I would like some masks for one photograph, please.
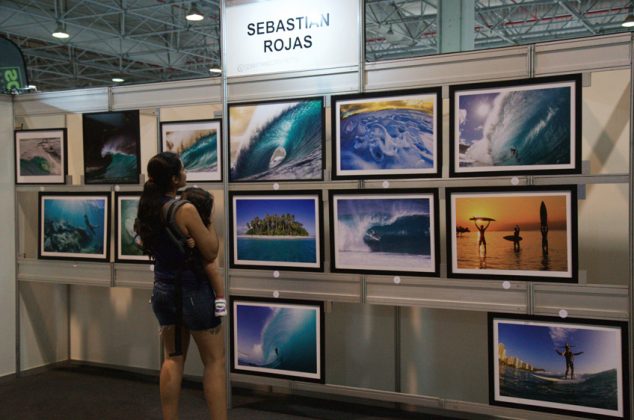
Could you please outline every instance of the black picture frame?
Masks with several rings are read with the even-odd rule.
[[[132,253],[128,250],[135,245],[133,245],[136,235],[133,231],[134,223],[138,207],[138,201],[141,196],[141,192],[127,191],[115,191],[114,200],[114,204],[115,222],[114,226],[115,252],[115,262],[120,263],[131,263],[150,264],[151,260],[147,254],[143,254],[141,248],[136,247],[139,253]],[[133,202],[132,206],[123,204],[128,201]]]
[[[271,192],[265,191],[229,191],[229,212],[230,268],[264,269],[323,272],[324,247],[322,190],[310,190],[296,191],[288,190]],[[301,231],[304,225],[307,235],[264,235],[254,234],[246,235],[247,220],[251,223],[259,221],[263,223],[265,216],[278,216],[278,219],[290,215],[292,230]],[[278,236],[278,238],[267,238],[267,236]],[[294,223],[299,221],[300,227]],[[257,202],[261,203],[259,209]],[[297,236],[296,240],[291,236]]]
[[[14,130],[15,184],[28,185],[51,184],[65,184],[68,171],[68,145],[66,128],[46,128],[44,129]],[[29,174],[25,172],[42,172]],[[54,172],[48,174],[45,172]]]
[[[450,86],[450,138],[449,171],[450,177],[500,176],[513,175],[581,174],[582,120],[582,91],[581,74],[553,76]]]
[[[227,121],[229,182],[278,182],[323,181],[325,165],[325,102],[323,96],[259,101],[229,103]],[[271,137],[278,140],[278,131],[282,131],[289,137],[289,141],[308,143],[306,147],[283,147],[269,139],[270,145],[246,147],[257,138],[267,138],[267,133],[274,132]],[[279,128],[284,123],[290,127]],[[272,167],[273,161],[280,162]],[[277,173],[269,173],[274,168]],[[244,170],[254,171],[245,174]],[[315,133],[310,130],[320,131]],[[298,116],[303,118],[298,120]]]
[[[139,184],[141,170],[140,153],[140,116],[138,110],[129,110],[127,111],[119,111],[86,113],[82,115],[84,174],[84,184],[88,185],[95,184]]]
[[[230,342],[231,373],[237,373],[286,379],[305,382],[325,383],[325,326],[324,305],[323,301],[316,301],[230,296]],[[286,342],[269,349],[270,345],[264,346],[253,355],[247,344],[240,343],[241,331],[246,331],[246,327],[241,329],[239,324],[250,321],[250,331],[252,340],[268,341],[264,335],[253,336],[267,328],[268,331],[274,332],[287,338]],[[292,316],[297,321],[293,323],[294,328],[276,328],[276,315],[280,317],[286,315]],[[261,361],[267,358],[277,358],[281,363],[268,363],[270,366],[258,366],[253,360],[245,361],[240,359],[239,354],[245,359],[256,358]],[[301,361],[301,357],[305,358],[308,353],[312,356],[309,361]],[[290,310],[296,311],[284,314],[276,311]],[[300,335],[301,339],[293,340],[293,338]],[[314,312],[315,324],[311,321]],[[247,314],[248,310],[258,313]],[[314,334],[315,340],[308,340]],[[248,339],[243,342],[251,344]],[[296,312],[303,309],[303,313]]]
[[[440,276],[439,205],[437,189],[365,189],[361,190],[329,190],[330,240],[331,272],[436,277]],[[420,235],[429,236],[423,242]]]
[[[424,178],[440,177],[442,172],[442,96],[441,87],[431,87],[396,91],[380,92],[332,96],[331,101],[332,141],[332,165],[331,174],[333,180],[360,179],[379,179]],[[365,139],[369,144],[363,147],[354,144],[360,134],[353,134],[352,129],[369,120],[371,113],[373,125],[382,131],[379,139]],[[351,121],[347,124],[350,138],[344,142],[352,144],[347,147],[345,165],[350,166],[343,169],[342,130],[342,113],[347,114],[345,118],[352,118],[362,113],[363,105],[368,110],[364,113],[364,120]],[[416,140],[407,135],[411,129],[427,127],[431,124],[431,148],[418,131]],[[378,168],[388,164],[376,162],[386,160],[388,148],[390,157],[395,163],[393,168]],[[386,139],[392,130],[400,137],[388,145]],[[402,153],[397,153],[398,146],[395,141],[402,143],[406,142],[405,136],[409,138],[409,144],[401,149]],[[410,159],[416,155],[416,160],[398,163],[396,158]],[[418,163],[432,160],[431,168]],[[384,125],[386,120],[394,125],[386,127]],[[432,113],[422,120],[424,113]],[[430,101],[432,109],[427,111]],[[371,131],[365,128],[364,133]],[[400,126],[395,127],[396,121]],[[350,109],[346,112],[346,106]]]
[[[170,121],[160,122],[160,152],[169,151],[177,153],[180,157],[184,164],[188,182],[222,182],[223,178],[222,125],[222,119],[205,119],[203,120]],[[198,167],[195,171],[191,166],[193,165],[200,166],[200,159],[195,159],[189,156],[202,147],[197,147],[194,152],[192,146],[201,141],[200,137],[196,138],[192,145],[188,147],[191,152],[188,156],[182,149],[182,145],[188,140],[181,137],[176,136],[170,140],[169,132],[170,128],[173,132],[191,132],[189,140],[191,140],[192,132],[205,133],[211,130],[216,130],[215,150],[211,153],[216,155],[216,165],[214,170],[201,171]],[[207,148],[213,149],[213,144],[209,144]],[[173,144],[179,140],[179,144]],[[205,152],[209,153],[210,149]]]
[[[568,415],[604,419],[630,419],[630,404],[628,353],[628,324],[623,321],[556,317],[539,315],[488,313],[489,403],[494,405]]]
[[[461,278],[491,280],[517,280],[574,283],[578,282],[577,185],[553,185],[549,186],[487,187],[446,188],[447,277],[452,278]],[[478,231],[481,226],[486,233],[482,242]],[[490,224],[495,228],[488,230]]]
[[[111,192],[44,192],[40,191],[38,197],[38,259],[73,260],[108,262],[110,258],[110,214]],[[89,252],[90,247],[94,247],[94,252]]]

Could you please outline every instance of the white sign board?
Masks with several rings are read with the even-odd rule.
[[[359,0],[271,0],[259,1],[236,0],[227,1],[225,19],[226,53],[226,73],[228,77],[259,74],[320,69],[357,65],[359,60]]]

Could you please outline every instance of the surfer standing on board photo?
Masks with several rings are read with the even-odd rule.
[[[475,225],[479,232],[479,241],[478,246],[484,248],[484,254],[486,254],[486,244],[485,233],[486,229],[490,226],[491,220],[486,220],[486,225],[482,223],[484,221],[476,219],[474,221],[474,225]],[[483,224],[478,225],[478,221],[479,221]]]
[[[570,379],[574,379],[574,356],[582,355],[583,351],[574,353],[570,350],[570,344],[566,343],[563,351],[559,351],[558,349],[555,349],[556,353],[561,356],[565,357],[566,365],[566,370],[564,375],[564,379],[567,379],[569,371],[570,373]]]

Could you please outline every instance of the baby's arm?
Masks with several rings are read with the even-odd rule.
[[[218,264],[217,259],[212,262],[204,263],[204,269],[207,276],[210,281],[212,287],[217,298],[224,298],[225,295],[224,280],[220,275],[218,269]]]

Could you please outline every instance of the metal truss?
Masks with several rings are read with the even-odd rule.
[[[200,22],[189,22],[184,18],[194,1],[172,0],[0,0],[0,34],[16,42],[24,53],[31,81],[40,90],[59,90],[113,85],[112,75],[122,75],[126,83],[145,83],[194,78],[210,77],[209,68],[220,65],[220,0],[196,0],[195,5],[206,18]],[[632,10],[632,1],[625,0],[551,1],[523,0],[472,0],[475,8],[474,33],[474,49],[481,49],[534,43],[557,39],[607,34],[627,30],[619,25]],[[439,38],[438,5],[441,0],[365,0],[366,58],[368,62],[431,55],[440,53]],[[65,26],[70,38],[62,41],[50,35],[58,24]]]

